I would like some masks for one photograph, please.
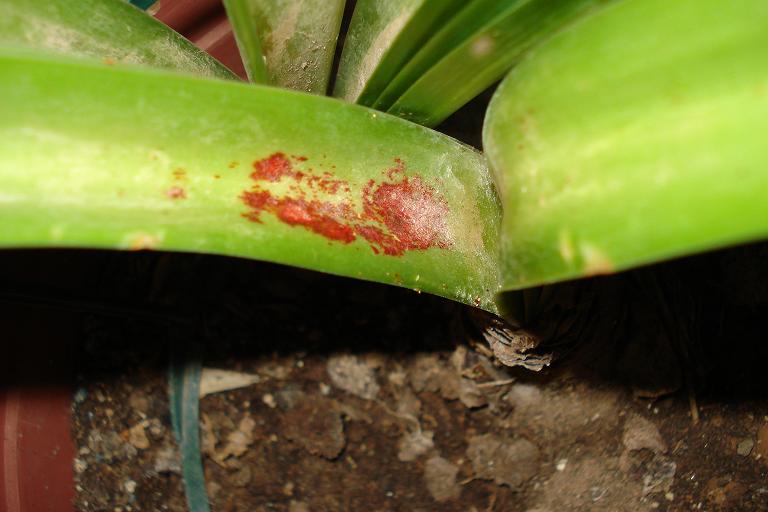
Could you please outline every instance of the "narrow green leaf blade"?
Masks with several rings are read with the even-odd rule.
[[[5,0],[0,3],[0,46],[33,48],[98,60],[108,64],[115,63],[137,64],[191,73],[202,76],[239,80],[230,70],[165,25],[139,9],[122,0]]]
[[[0,60],[0,247],[76,246],[133,249],[150,248],[224,254],[266,260],[422,290],[493,310],[498,283],[497,252],[499,205],[483,155],[443,135],[388,115],[336,100],[275,88],[204,79],[146,69],[132,69],[4,52]]]
[[[187,337],[183,340],[173,339],[168,370],[170,416],[176,440],[179,447],[183,482],[188,507],[191,512],[206,512],[210,511],[200,446],[200,426],[199,415],[200,399],[199,394],[202,369],[202,358],[203,348],[199,342],[193,339],[194,333],[186,333]]]
[[[225,0],[225,4],[230,15],[241,52],[260,79],[253,81],[266,82],[284,87],[323,95],[327,92],[331,70],[345,4],[345,0]]]
[[[532,48],[593,8],[611,0],[524,0],[509,4],[509,8],[449,53],[425,73],[399,97],[387,111],[393,114],[427,126],[435,126],[498,80]]]
[[[353,14],[340,62],[333,96],[364,105],[372,105],[391,80],[433,33],[453,16],[467,0],[358,0]]]
[[[504,206],[502,241],[502,269],[504,288],[514,289],[599,273],[605,273],[717,247],[763,238],[768,234],[768,64],[768,3],[762,0],[676,0],[625,0],[609,7],[566,31],[533,52],[501,85],[491,104],[484,131],[485,146],[496,176]]]
[[[269,83],[269,77],[254,17],[247,0],[223,0],[224,5],[235,36],[236,41],[248,78],[252,82],[265,84]]]
[[[427,41],[387,85],[372,106],[380,110],[386,110],[415,82],[433,66],[458,46],[469,38],[489,22],[507,10],[527,0],[471,0]]]

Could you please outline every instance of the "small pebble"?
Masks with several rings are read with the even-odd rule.
[[[158,418],[153,418],[148,421],[148,430],[150,434],[154,439],[158,440],[162,438],[165,432],[165,428],[162,423]]]
[[[136,491],[137,483],[134,481],[129,479],[125,481],[124,486],[125,490],[130,494],[132,494]]]
[[[181,466],[177,452],[171,447],[164,447],[157,451],[154,463],[154,469],[156,472],[161,474],[166,473],[174,473],[181,474]]]
[[[519,489],[526,482],[537,473],[539,461],[539,450],[536,445],[524,438],[512,439],[487,434],[472,437],[468,439],[467,457],[471,460],[476,478],[495,481],[499,485],[506,485],[513,489]]]
[[[149,400],[147,396],[140,390],[135,390],[129,395],[128,402],[129,406],[135,410],[140,413],[146,413],[149,408]]]
[[[87,395],[87,391],[83,388],[78,388],[74,396],[74,399],[75,403],[81,403],[86,399]]]
[[[744,439],[738,444],[737,449],[737,453],[742,456],[748,456],[751,452],[754,446],[754,441],[750,439]]]
[[[424,476],[427,488],[434,500],[440,503],[458,498],[462,489],[456,479],[459,472],[459,467],[450,461],[439,456],[434,456],[426,462],[424,469]]]
[[[245,487],[250,483],[252,476],[249,466],[245,465],[233,474],[231,475],[229,480],[237,487]]]
[[[82,473],[86,470],[88,466],[87,462],[79,458],[75,458],[74,461],[74,469],[77,474]]]
[[[146,449],[150,447],[150,442],[146,434],[145,427],[144,423],[142,422],[129,429],[128,433],[129,441],[135,448],[142,449]]]
[[[273,395],[269,393],[267,393],[262,396],[262,402],[269,407],[274,409],[277,406],[276,401]]]
[[[333,385],[340,389],[364,399],[373,400],[378,394],[380,388],[375,375],[375,365],[362,360],[355,356],[349,355],[334,355],[329,358],[327,362],[327,372]]]
[[[556,464],[556,470],[561,472],[564,471],[567,465],[568,460],[566,459],[560,459]]]
[[[289,505],[289,512],[310,512],[309,506],[306,503],[292,500]]]

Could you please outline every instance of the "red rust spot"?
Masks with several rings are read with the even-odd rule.
[[[342,221],[348,215],[345,207],[335,205],[315,200],[307,201],[301,198],[286,197],[278,199],[272,196],[270,192],[262,190],[245,191],[240,198],[251,208],[251,212],[245,213],[245,217],[252,221],[262,223],[260,213],[265,212],[271,213],[284,223],[294,226],[302,226],[329,239],[339,241],[343,243],[349,243],[355,240],[354,230]]]
[[[397,158],[393,161],[395,161],[396,166],[387,170],[387,177],[391,180],[395,180],[398,176],[403,174],[405,169],[404,164],[401,159]]]
[[[289,225],[301,225],[312,231],[329,239],[339,241],[343,243],[350,243],[356,239],[353,229],[336,218],[333,212],[324,213],[325,208],[323,202],[313,201],[307,202],[301,199],[285,198],[279,201],[277,211],[278,218]]]
[[[437,197],[435,191],[417,176],[412,178],[404,177],[398,182],[380,184],[374,188],[370,181],[363,193],[364,217],[386,226],[388,232],[378,231],[369,231],[360,235],[372,243],[376,243],[384,249],[385,254],[394,255],[401,255],[408,250],[424,250],[434,247],[446,248],[450,245],[444,240],[446,228],[444,218],[448,213],[447,203],[442,197]]]
[[[395,159],[396,166],[381,173],[386,179],[380,182],[370,179],[361,192],[362,211],[353,207],[353,200],[349,183],[326,172],[319,175],[296,170],[285,154],[279,152],[254,162],[250,176],[254,183],[251,189],[243,192],[239,198],[251,209],[242,216],[254,222],[262,222],[262,213],[269,213],[287,225],[303,227],[330,240],[348,244],[360,237],[368,242],[374,253],[400,257],[408,250],[426,250],[432,248],[448,248],[452,245],[446,236],[445,217],[449,211],[447,203],[438,192],[417,176],[411,177],[405,176],[405,164],[399,159]],[[288,194],[278,198],[262,186],[263,182],[275,183],[287,180]],[[291,155],[295,162],[305,162],[307,157]]]
[[[250,177],[255,181],[260,181],[279,182],[285,177],[296,177],[290,160],[282,153],[276,153],[267,158],[256,161],[253,166],[255,170]]]
[[[181,187],[175,186],[170,188],[166,192],[166,196],[173,200],[180,199],[186,199],[186,191]]]

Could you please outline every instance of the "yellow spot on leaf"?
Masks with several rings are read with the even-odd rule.
[[[127,236],[127,246],[129,250],[149,250],[154,249],[160,245],[163,237],[147,233],[134,233]]]
[[[588,244],[581,244],[581,252],[584,263],[583,271],[587,275],[599,275],[614,273],[614,266],[612,261],[600,249]]]
[[[570,235],[564,231],[559,234],[559,251],[561,256],[566,263],[571,264],[574,259],[574,249],[572,241]]]

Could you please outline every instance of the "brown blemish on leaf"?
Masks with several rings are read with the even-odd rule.
[[[581,252],[584,263],[583,272],[588,276],[611,274],[615,269],[613,262],[599,249],[588,244],[581,244]]]
[[[186,191],[181,187],[175,186],[170,188],[166,192],[166,196],[171,199],[175,200],[180,199],[186,199]]]
[[[145,233],[138,233],[131,238],[129,244],[128,243],[129,250],[137,251],[142,250],[149,250],[153,249],[158,246],[160,242],[159,238],[153,235]]]

